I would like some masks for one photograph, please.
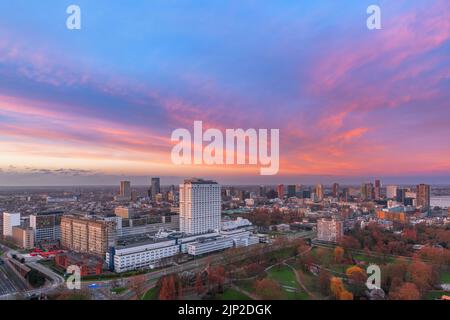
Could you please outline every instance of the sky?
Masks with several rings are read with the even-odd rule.
[[[0,2],[0,186],[17,185],[115,184],[124,177],[141,183],[151,176],[167,177],[167,182],[196,175],[229,183],[329,182],[336,180],[360,182],[380,176],[384,181],[450,183],[450,4],[448,0],[341,0],[263,0],[154,0],[150,1],[86,0],[54,1],[17,0]],[[176,128],[192,129],[194,120],[201,120],[206,128],[280,129],[280,172],[274,176],[259,176],[259,166],[238,165],[220,166],[172,164],[170,154],[174,144],[169,137]],[[372,4],[380,5],[382,30],[368,30],[366,8]],[[68,30],[66,7],[76,3],[81,9],[81,30]]]

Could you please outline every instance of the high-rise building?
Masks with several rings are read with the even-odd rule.
[[[315,193],[317,198],[317,201],[322,201],[324,198],[324,189],[322,184],[318,184],[316,185],[316,189]]]
[[[160,178],[158,177],[153,177],[151,180],[151,193],[150,195],[153,200],[156,198],[156,195],[161,193],[160,182]]]
[[[81,253],[87,253],[101,256],[105,255],[109,247],[114,244],[116,232],[116,225],[114,221],[94,220],[89,218],[74,216],[63,216],[61,220],[61,246],[70,250]]]
[[[0,208],[0,241],[3,237],[3,212]]]
[[[262,185],[260,186],[259,187],[259,196],[261,197],[265,197],[267,192],[266,189],[267,188],[263,185]]]
[[[285,195],[284,186],[285,185],[281,184],[277,186],[277,190],[278,196],[279,199],[283,199]]]
[[[388,185],[386,188],[386,198],[389,199],[395,199],[397,195],[397,186],[395,185]]]
[[[338,198],[339,196],[339,185],[338,183],[334,183],[332,187],[332,191],[333,195],[334,198]]]
[[[194,179],[186,179],[183,184],[180,184],[180,231],[189,234],[201,234],[220,229],[221,219],[221,202],[220,185],[215,181],[192,178]]]
[[[335,218],[327,219],[324,218],[317,221],[317,236],[318,240],[323,241],[334,242],[338,242],[342,238],[343,234],[343,222]]]
[[[13,227],[16,226],[20,226],[21,222],[20,220],[21,216],[20,213],[14,213],[4,212],[3,215],[3,236],[6,237],[12,237],[13,235]]]
[[[119,193],[121,197],[127,197],[131,198],[131,185],[130,181],[121,181],[120,184],[120,193]]]
[[[403,188],[397,188],[396,191],[396,201],[402,203],[404,203],[405,199],[405,195],[407,190]]]
[[[379,200],[381,196],[381,181],[378,179],[375,180],[374,193],[374,198],[375,200]]]
[[[53,212],[47,212],[31,214],[30,217],[30,226],[33,230],[35,244],[52,243],[60,240],[61,234],[61,230],[60,226],[63,213],[62,211],[57,211]]]
[[[361,187],[361,200],[366,201],[374,200],[373,199],[374,188],[372,183],[363,183]]]
[[[416,188],[417,206],[421,207],[424,209],[429,209],[430,207],[430,185],[424,184],[418,184]]]
[[[293,197],[297,196],[296,195],[296,185],[288,185],[287,188],[287,194],[288,198]]]

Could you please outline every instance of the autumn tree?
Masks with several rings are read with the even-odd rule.
[[[414,283],[405,282],[399,287],[392,291],[389,296],[391,300],[420,300],[420,293],[417,287]]]
[[[135,293],[138,299],[140,299],[140,298],[145,292],[146,276],[143,274],[135,276],[131,279],[131,288]]]
[[[361,297],[364,293],[366,289],[367,274],[366,273],[363,269],[357,266],[350,266],[346,271],[347,279],[348,277],[349,287],[350,291],[355,295],[353,296]]]
[[[339,264],[342,263],[344,254],[344,249],[342,247],[338,246],[334,249],[334,256],[335,262]]]
[[[331,273],[327,271],[324,269],[320,269],[318,282],[319,290],[323,295],[328,296],[330,293],[330,285]]]
[[[432,266],[423,262],[419,261],[413,261],[409,266],[408,270],[410,277],[411,282],[415,284],[420,293],[423,295],[429,290],[433,287],[434,279]]]
[[[337,300],[353,300],[353,294],[345,289],[342,279],[337,277],[332,277],[330,281],[330,288],[331,292]]]
[[[202,278],[201,273],[197,273],[196,277],[195,286],[197,294],[200,295],[204,293],[204,289],[203,282]]]
[[[174,300],[178,298],[180,296],[181,292],[180,293],[181,288],[178,276],[176,280],[175,277],[172,273],[171,275],[165,276],[161,279],[160,287],[159,292],[159,300]]]
[[[282,291],[280,285],[276,281],[269,279],[263,279],[261,280],[257,280],[255,284],[255,288],[258,295],[259,296],[263,299],[269,300],[276,299],[281,299],[282,297]]]

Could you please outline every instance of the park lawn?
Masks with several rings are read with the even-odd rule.
[[[248,292],[253,293],[255,289],[254,290],[254,285],[255,281],[253,280],[242,280],[240,281],[236,281],[235,284],[243,290]]]
[[[445,272],[441,274],[440,282],[442,283],[446,283],[446,284],[450,283],[450,272]]]
[[[282,300],[306,300],[309,298],[307,293],[303,291],[297,282],[294,273],[289,267],[285,266],[275,267],[271,268],[268,272],[268,278],[274,280],[278,282],[282,288],[283,296]]]
[[[157,300],[157,288],[155,287],[150,289],[142,296],[141,300]]]
[[[250,297],[234,289],[230,288],[226,290],[225,291],[225,292],[221,294],[218,298],[220,300],[252,300]]]

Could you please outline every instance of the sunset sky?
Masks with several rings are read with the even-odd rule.
[[[317,1],[285,0],[166,0],[138,1],[98,0],[42,1],[17,0],[0,2],[0,185],[110,184],[123,177],[133,178],[139,183],[151,176],[171,177],[162,184],[181,177],[202,176],[230,183],[326,182],[338,179],[357,182],[374,177],[382,177],[385,181],[450,183],[450,2],[446,0],[321,0]],[[176,166],[171,163],[171,132],[178,128],[192,129],[194,120],[202,120],[205,126],[215,128],[280,128],[280,172],[278,176],[260,177],[257,166]],[[80,5],[82,14],[82,30],[69,31],[66,27],[66,7],[71,4]],[[366,8],[376,2],[382,9],[382,30],[368,30]]]

